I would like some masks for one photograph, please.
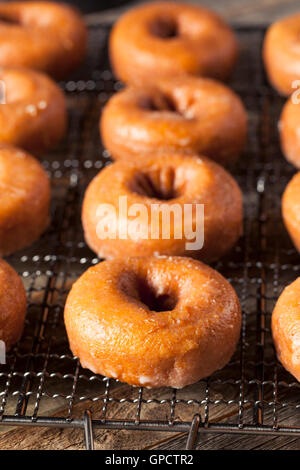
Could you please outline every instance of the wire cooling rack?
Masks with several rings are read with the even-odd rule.
[[[261,48],[264,32],[264,28],[237,28],[241,49],[239,64],[230,85],[240,94],[247,108],[249,117],[249,142],[246,150],[232,171],[244,192],[245,220],[244,235],[230,255],[214,265],[232,284],[239,296],[244,311],[240,343],[232,360],[225,368],[197,384],[177,391],[170,389],[153,390],[134,388],[100,376],[81,368],[79,362],[70,352],[63,323],[63,312],[65,300],[73,281],[89,267],[99,261],[85,245],[81,228],[80,213],[82,198],[87,184],[109,161],[109,155],[102,147],[99,139],[98,122],[102,107],[121,84],[114,80],[108,64],[107,51],[108,25],[98,25],[91,28],[89,54],[86,63],[71,81],[62,83],[68,99],[70,120],[68,136],[60,148],[46,157],[42,163],[51,176],[53,189],[52,223],[49,229],[35,245],[7,259],[23,277],[28,297],[28,313],[22,341],[8,354],[7,364],[0,367],[0,425],[48,426],[83,429],[87,449],[94,448],[93,430],[98,428],[155,431],[189,432],[187,449],[194,446],[197,435],[208,432],[270,434],[300,436],[300,412],[299,383],[277,362],[272,343],[270,328],[270,318],[275,302],[283,287],[295,279],[300,267],[300,260],[283,227],[280,211],[280,197],[294,170],[281,156],[277,134],[277,120],[284,101],[268,86],[261,61]],[[93,414],[86,410],[93,406]]]

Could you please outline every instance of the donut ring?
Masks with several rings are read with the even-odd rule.
[[[284,289],[277,302],[272,315],[272,330],[273,338],[278,358],[285,368],[300,382],[300,314],[299,310],[300,298],[300,276],[295,281]]]
[[[49,78],[43,74],[26,69],[14,68],[8,68],[6,69],[0,69],[0,81],[5,85],[5,104],[0,105],[0,143],[8,143],[25,149],[35,154],[41,154],[58,144],[65,134],[67,125],[66,101],[63,93],[55,83]]]
[[[50,183],[47,175],[38,161],[28,154],[16,148],[4,145],[0,145],[0,257],[21,249],[33,243],[47,227],[49,222],[50,190]]]
[[[105,261],[87,270],[74,284],[66,302],[64,318],[71,350],[80,359],[81,365],[95,373],[111,377],[136,386],[181,388],[205,377],[224,366],[230,359],[236,347],[240,333],[241,313],[239,302],[235,292],[228,282],[216,271],[198,261],[177,257],[147,257],[122,260]]]
[[[284,192],[282,199],[282,213],[284,222],[287,230],[297,250],[300,251],[300,171],[291,179]]]
[[[230,250],[242,233],[242,197],[238,185],[227,171],[209,159],[179,154],[166,154],[161,158],[146,158],[133,163],[118,161],[104,168],[89,185],[84,198],[82,213],[82,220],[86,242],[100,257],[109,258],[135,256],[149,256],[154,254],[167,255],[185,255],[199,258],[206,261],[216,260]],[[193,238],[196,243],[196,231],[189,240],[188,220],[192,220],[192,226],[199,234],[203,226],[203,221],[196,214],[197,203],[204,205],[204,246],[188,245]],[[136,204],[140,204],[144,210],[139,219],[139,231],[128,211],[137,208]],[[174,207],[174,215],[164,219],[162,215],[157,219],[155,215],[166,208],[171,212]],[[126,199],[127,210],[125,214],[120,212],[120,196]],[[188,205],[192,210],[192,218],[188,219],[185,209]],[[128,228],[124,236],[120,231],[125,221]],[[116,213],[116,218],[110,218],[105,209],[112,209],[109,213]]]
[[[164,152],[180,151],[205,155],[224,165],[231,163],[236,159],[244,147],[247,134],[247,116],[240,98],[226,86],[213,80],[194,77],[186,77],[166,80],[162,80],[152,87],[136,88],[129,87],[113,95],[105,107],[101,119],[100,128],[103,142],[115,159],[139,159],[141,155],[157,153],[158,149]]]
[[[293,102],[292,98],[289,98],[283,108],[279,122],[279,130],[281,146],[282,151],[286,159],[299,169],[300,169],[300,105]]]
[[[0,340],[4,341],[7,351],[20,339],[23,331],[24,323],[26,312],[26,293],[21,279],[12,267],[7,264],[4,260],[0,259]]]
[[[87,32],[81,15],[74,9],[66,5],[51,2],[29,1],[0,3],[0,66],[19,67],[26,67],[46,72],[57,79],[65,78],[80,64],[86,52]]]
[[[272,24],[267,31],[264,41],[263,50],[263,56],[266,70],[269,80],[274,88],[281,94],[287,96],[296,91],[292,84],[296,80],[300,80],[300,56],[299,33],[300,13],[298,13],[279,20]]]
[[[114,26],[110,38],[110,53],[111,63],[116,76],[125,82],[140,85],[158,78],[167,78],[187,74],[210,77],[225,80],[229,77],[236,62],[238,49],[236,37],[233,32],[221,18],[211,11],[197,6],[168,2],[155,2],[132,9],[123,15]]]

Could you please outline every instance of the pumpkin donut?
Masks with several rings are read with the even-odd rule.
[[[300,251],[300,171],[291,179],[284,192],[282,199],[282,213],[284,222],[287,229],[291,238],[297,250]]]
[[[238,49],[235,35],[226,23],[216,14],[211,11],[198,6],[169,2],[156,2],[137,7],[128,11],[118,20],[113,28],[110,38],[110,56],[113,69],[118,78],[125,82],[143,86],[145,82],[151,82],[162,77],[167,78],[189,74],[227,80],[236,62]]]
[[[173,257],[147,257],[122,260],[105,261],[87,270],[74,284],[66,302],[64,317],[71,350],[80,360],[82,366],[92,371],[136,386],[181,388],[205,377],[224,366],[230,359],[236,347],[239,337],[241,321],[241,310],[236,293],[227,281],[216,271],[198,261],[187,258]]]
[[[281,146],[282,151],[286,159],[299,169],[300,169],[300,104],[293,101],[291,96],[287,101],[283,108],[279,122],[279,130]]]
[[[86,52],[87,32],[82,18],[76,10],[66,5],[51,2],[31,1],[12,2],[0,3],[0,66],[21,66],[43,71],[58,79],[65,78],[80,64]]]
[[[284,289],[277,302],[272,315],[272,330],[273,338],[278,358],[285,368],[300,382],[300,311],[299,307],[300,303],[300,276],[295,281]]]
[[[224,165],[229,164],[236,159],[244,147],[247,133],[247,116],[240,98],[226,86],[213,80],[194,77],[184,77],[160,81],[151,87],[135,88],[129,87],[113,95],[105,107],[101,119],[100,127],[103,143],[110,151],[114,159],[138,159],[145,154],[151,155],[159,151],[166,152],[180,151],[205,155]]]
[[[274,88],[281,94],[287,96],[294,92],[293,82],[300,79],[300,55],[299,34],[300,12],[277,21],[271,25],[267,31],[264,42],[263,51],[263,56],[266,70],[269,80]]]
[[[154,254],[167,255],[185,255],[199,258],[205,261],[215,260],[227,253],[237,241],[242,232],[242,197],[238,185],[227,171],[215,163],[204,157],[187,156],[180,154],[164,154],[162,158],[150,157],[134,162],[117,161],[103,169],[90,184],[85,194],[82,212],[82,219],[86,242],[99,257],[108,258],[135,256],[149,256]],[[201,207],[204,203],[204,218],[201,217]]]
[[[53,81],[45,75],[31,70],[19,68],[6,68],[0,70],[0,80],[4,87],[5,104],[0,105],[0,143],[8,143],[25,149],[35,154],[41,154],[58,144],[66,132],[67,121],[66,104],[65,98],[63,93]]]
[[[37,160],[28,154],[16,148],[0,144],[0,256],[7,255],[13,252],[21,249],[33,243],[47,227],[49,222],[50,189],[50,185],[48,177],[44,170]]]
[[[6,351],[8,351],[20,338],[22,334],[26,312],[26,296],[24,287],[21,279],[12,267],[9,266],[4,260],[0,259],[0,341],[4,341]]]

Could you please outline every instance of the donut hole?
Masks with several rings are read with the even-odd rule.
[[[159,38],[164,39],[171,39],[177,37],[179,34],[178,25],[174,19],[170,18],[164,18],[160,17],[162,18],[156,18],[150,25],[150,30],[151,34]]]
[[[139,104],[140,108],[146,111],[153,112],[163,112],[174,113],[179,116],[187,120],[193,120],[198,113],[197,109],[198,107],[197,100],[189,99],[189,101],[184,103],[178,102],[174,97],[170,95],[164,94],[155,90],[155,92],[150,93],[139,98]]]
[[[123,273],[119,280],[119,287],[122,293],[131,299],[139,302],[146,306],[151,311],[157,312],[170,311],[174,309],[178,302],[178,298],[177,293],[169,288],[164,290],[161,284],[156,278],[156,286],[153,282],[151,273],[146,274],[146,276],[130,272]]]
[[[0,24],[2,23],[14,25],[19,25],[20,23],[20,21],[16,18],[14,18],[10,16],[4,15],[3,13],[1,14],[0,15]]]
[[[139,172],[134,175],[134,177],[129,186],[131,191],[142,196],[155,199],[168,201],[180,197],[183,191],[183,185],[178,184],[179,182],[176,176],[176,170],[170,166],[169,168],[159,169],[147,172]]]
[[[178,113],[179,112],[173,99],[169,96],[158,93],[159,94],[154,94],[151,96],[143,96],[140,101],[140,107],[145,110],[148,111],[163,111],[174,112]]]
[[[148,307],[150,311],[160,312],[165,311],[169,311],[173,310],[176,306],[178,299],[174,292],[169,292],[161,294],[156,287],[151,284],[147,278],[146,279],[140,278],[138,281],[137,286],[138,300]]]

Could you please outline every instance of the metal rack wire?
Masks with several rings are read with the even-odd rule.
[[[245,210],[245,231],[234,251],[214,266],[232,283],[238,294],[243,308],[243,320],[240,344],[232,360],[224,369],[195,385],[178,391],[169,389],[157,391],[124,386],[111,379],[94,375],[81,367],[77,359],[70,353],[63,323],[63,311],[65,299],[72,282],[91,265],[99,261],[86,246],[83,240],[80,218],[81,202],[85,187],[101,168],[109,163],[109,154],[102,148],[99,138],[98,121],[101,110],[107,99],[122,85],[114,80],[109,69],[106,49],[109,27],[103,24],[91,27],[89,55],[85,65],[69,82],[61,83],[67,94],[70,113],[70,124],[67,139],[58,150],[48,155],[43,164],[51,176],[53,189],[52,223],[50,228],[35,245],[7,259],[22,275],[28,293],[28,313],[22,341],[9,353],[7,364],[0,367],[0,425],[41,426],[72,428],[80,428],[84,431],[86,446],[90,450],[94,447],[93,428],[156,431],[189,432],[187,448],[192,448],[199,434],[210,432],[267,434],[300,436],[300,412],[299,383],[277,363],[272,344],[270,328],[270,317],[275,302],[284,286],[294,280],[300,268],[300,261],[283,227],[280,212],[280,197],[285,186],[293,174],[293,170],[280,153],[277,134],[277,121],[283,101],[267,84],[261,61],[261,45],[264,33],[264,28],[244,27],[237,29],[241,47],[241,57],[235,74],[230,84],[241,96],[248,110],[250,130],[248,147],[232,171],[243,189]],[[87,411],[78,416],[77,405],[84,402],[87,410],[91,403],[98,403],[97,412],[92,415]]]

